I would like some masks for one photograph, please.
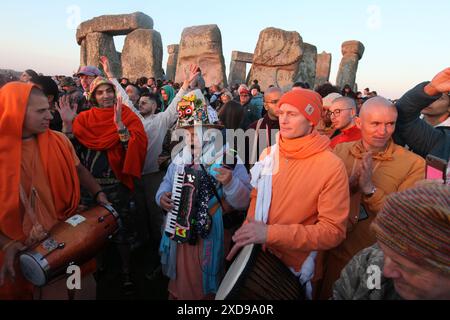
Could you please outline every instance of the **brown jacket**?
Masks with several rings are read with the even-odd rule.
[[[355,255],[360,251],[374,244],[376,240],[374,233],[370,229],[370,224],[380,210],[387,196],[392,193],[402,191],[411,187],[418,181],[424,179],[425,175],[425,160],[417,155],[390,141],[386,151],[378,153],[373,155],[373,161],[374,167],[372,181],[377,190],[373,196],[367,197],[358,192],[351,195],[351,207],[347,231],[347,238],[342,244],[328,252],[323,288],[321,298],[327,298],[331,293],[331,287],[338,278],[342,269],[351,259]],[[338,144],[333,152],[343,160],[349,177],[352,175],[354,168],[357,168],[365,152],[362,141]],[[367,219],[358,222],[358,218],[361,204],[364,208],[369,216]]]

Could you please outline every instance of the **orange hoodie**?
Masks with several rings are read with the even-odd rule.
[[[279,138],[279,165],[278,172],[274,172],[272,183],[272,197],[268,220],[268,232],[266,246],[288,266],[299,271],[304,261],[312,251],[329,249],[338,245],[345,239],[346,231],[346,223],[349,212],[349,195],[348,180],[345,167],[342,161],[330,151],[329,146],[330,140],[316,131],[307,136],[290,140]],[[257,192],[254,188],[251,194],[251,201],[248,213],[248,218],[254,218]],[[320,276],[321,266],[316,264],[316,278]]]

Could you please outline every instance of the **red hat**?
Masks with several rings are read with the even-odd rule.
[[[302,114],[305,118],[312,122],[315,127],[321,119],[322,103],[322,99],[320,95],[314,91],[306,89],[301,89],[288,92],[284,94],[278,103],[278,109],[284,104],[288,104],[293,106],[297,108]]]
[[[238,89],[238,94],[241,95],[250,95],[251,93],[247,86],[245,85],[241,85]]]

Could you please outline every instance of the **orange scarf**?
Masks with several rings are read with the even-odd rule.
[[[293,139],[289,139],[283,138],[281,134],[279,136],[279,148],[280,152],[285,158],[292,159],[305,159],[315,154],[323,151],[329,148],[330,142],[329,138],[325,136],[319,134],[315,129],[311,134],[301,137]]]
[[[79,115],[74,122],[72,131],[81,144],[90,149],[97,151],[107,151],[109,165],[118,179],[131,190],[134,190],[133,178],[140,178],[147,151],[147,137],[140,119],[130,110],[124,106],[122,113],[123,122],[130,133],[130,138],[127,152],[123,147],[120,141],[114,121],[114,108],[94,108]]]
[[[19,196],[21,165],[22,135],[22,128],[30,95],[33,85],[15,82],[5,85],[0,91],[0,201],[1,205],[0,216],[0,231],[8,237],[15,240],[24,241],[26,236],[23,232],[22,220],[23,214],[20,209],[20,200]],[[56,219],[62,221],[68,218],[76,211],[80,198],[80,188],[79,181],[71,150],[67,146],[60,136],[48,129],[47,131],[37,136],[41,161],[49,182],[57,215]],[[30,297],[30,284],[25,282],[18,272],[18,278],[14,284],[7,282],[0,290],[0,299]],[[3,265],[3,252],[0,252],[0,265]]]

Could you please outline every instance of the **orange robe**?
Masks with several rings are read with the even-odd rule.
[[[0,91],[0,145],[0,202],[2,206],[0,213],[0,232],[11,239],[25,243],[30,235],[30,231],[34,222],[26,214],[19,195],[21,183],[28,198],[31,187],[31,182],[37,191],[36,212],[37,222],[43,226],[46,231],[52,228],[57,222],[65,220],[76,212],[80,198],[80,187],[76,167],[79,162],[69,140],[62,134],[49,130],[28,141],[22,142],[22,129],[29,98],[33,85],[14,82],[6,85]],[[8,278],[0,290],[0,300],[9,299],[33,299],[33,286],[23,278],[16,264],[16,280],[13,284]],[[3,252],[0,252],[0,265],[3,265]]]

